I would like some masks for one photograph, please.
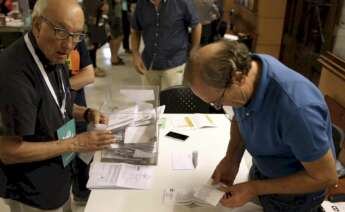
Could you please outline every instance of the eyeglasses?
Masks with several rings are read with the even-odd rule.
[[[226,82],[225,85],[225,86],[222,92],[221,96],[214,101],[209,102],[209,105],[216,109],[217,110],[219,110],[223,108],[223,101],[225,94],[226,91],[229,83],[230,81],[230,77],[229,77]]]
[[[223,101],[225,93],[225,92],[227,88],[225,87],[221,95],[217,100],[210,102],[209,101],[209,105],[216,109],[217,110],[218,110],[222,109],[223,105]]]
[[[78,43],[82,41],[86,36],[86,34],[84,33],[77,33],[69,32],[65,29],[61,27],[58,27],[55,25],[45,17],[43,16],[41,16],[42,20],[44,20],[49,26],[53,28],[55,35],[56,39],[63,40],[67,39],[70,35],[72,37],[72,41],[75,43]]]

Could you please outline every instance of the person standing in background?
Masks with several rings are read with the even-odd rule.
[[[122,17],[122,0],[108,0],[109,9],[108,18],[109,16],[110,30],[111,36],[110,40],[111,60],[112,65],[123,65],[125,64],[123,60],[118,56],[118,52],[122,42],[123,38]]]
[[[94,68],[94,72],[96,77],[105,77],[106,75],[104,70],[97,66],[97,50],[104,44],[108,41],[108,35],[107,35],[104,22],[103,24],[99,24],[99,20],[103,19],[103,16],[107,16],[109,9],[108,5],[106,0],[84,0],[82,6],[83,4],[83,9],[85,13],[86,19],[86,23],[89,37],[88,48],[90,57]]]
[[[132,52],[130,48],[129,42],[130,30],[130,18],[131,14],[130,7],[130,2],[127,0],[122,0],[122,17],[123,35],[124,33],[123,42],[123,47],[125,51],[127,54],[131,54]]]
[[[78,43],[76,47],[70,54],[66,62],[70,72],[70,82],[72,97],[74,104],[85,107],[87,107],[84,89],[85,86],[94,82],[95,76],[93,67],[92,62],[88,54],[85,42],[83,41]],[[90,190],[86,186],[87,182],[89,178],[89,164],[87,164],[82,160],[78,156],[73,160],[72,165],[73,178],[72,183],[72,190],[73,198],[74,202],[80,205],[85,205],[87,201],[90,194]],[[76,121],[76,133],[79,134],[87,131],[87,122],[83,121]]]
[[[158,86],[162,89],[173,86],[182,84],[183,79],[184,65],[188,56],[189,45],[188,38],[188,27],[191,27],[192,35],[192,41],[191,52],[195,51],[199,46],[202,27],[200,23],[192,1],[188,0],[145,0],[137,2],[136,8],[132,18],[132,32],[131,36],[134,66],[139,74],[143,75],[143,85],[149,85]],[[139,52],[139,35],[142,34],[145,46],[142,56]]]

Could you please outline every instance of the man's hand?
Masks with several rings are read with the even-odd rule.
[[[141,54],[136,53],[133,53],[133,60],[134,66],[136,70],[139,74],[143,75],[147,69],[146,68],[144,63],[140,55]]]
[[[226,192],[226,193],[223,197],[220,202],[224,207],[233,208],[242,206],[248,202],[256,196],[256,193],[254,188],[251,183],[252,182],[248,182],[244,183],[238,184],[225,188],[221,188],[222,191]]]
[[[82,133],[71,139],[73,143],[73,152],[82,152],[95,151],[104,149],[109,148],[110,144],[112,144],[116,143],[116,141],[114,137],[114,135],[112,135],[111,131],[99,130],[95,131],[91,131]]]
[[[102,113],[97,110],[93,109],[90,109],[90,111],[88,115],[87,119],[89,122],[93,122],[95,124],[105,124],[107,125],[109,120],[108,116]]]
[[[215,184],[220,183],[220,182],[230,186],[231,185],[232,185],[237,174],[238,170],[239,164],[233,164],[229,158],[228,157],[224,157],[217,166],[212,176],[213,180],[213,184]]]

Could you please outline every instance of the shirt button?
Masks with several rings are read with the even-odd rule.
[[[245,114],[248,118],[250,115],[250,113],[248,112]]]
[[[154,46],[157,46],[157,43],[154,43]]]
[[[159,27],[159,23],[157,23],[156,26]]]
[[[155,33],[155,36],[158,37],[159,35],[159,33]]]
[[[161,13],[157,13],[157,16],[161,15],[159,14]]]

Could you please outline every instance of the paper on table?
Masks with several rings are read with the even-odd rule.
[[[121,89],[120,92],[122,94],[133,101],[138,102],[152,101],[155,100],[154,91],[151,89]]]
[[[124,188],[143,189],[147,189],[151,187],[152,180],[154,171],[154,166],[144,166],[134,165],[119,163],[95,163],[91,168],[89,180],[87,184],[87,187],[92,189],[97,188]]]
[[[194,114],[192,115],[191,115],[183,117],[176,117],[172,119],[172,124],[174,128],[199,128],[210,127],[214,127],[216,126],[211,118],[206,114]]]
[[[176,152],[172,153],[172,169],[175,170],[191,170],[197,167],[197,158],[198,156],[197,151],[193,151],[195,152]]]

